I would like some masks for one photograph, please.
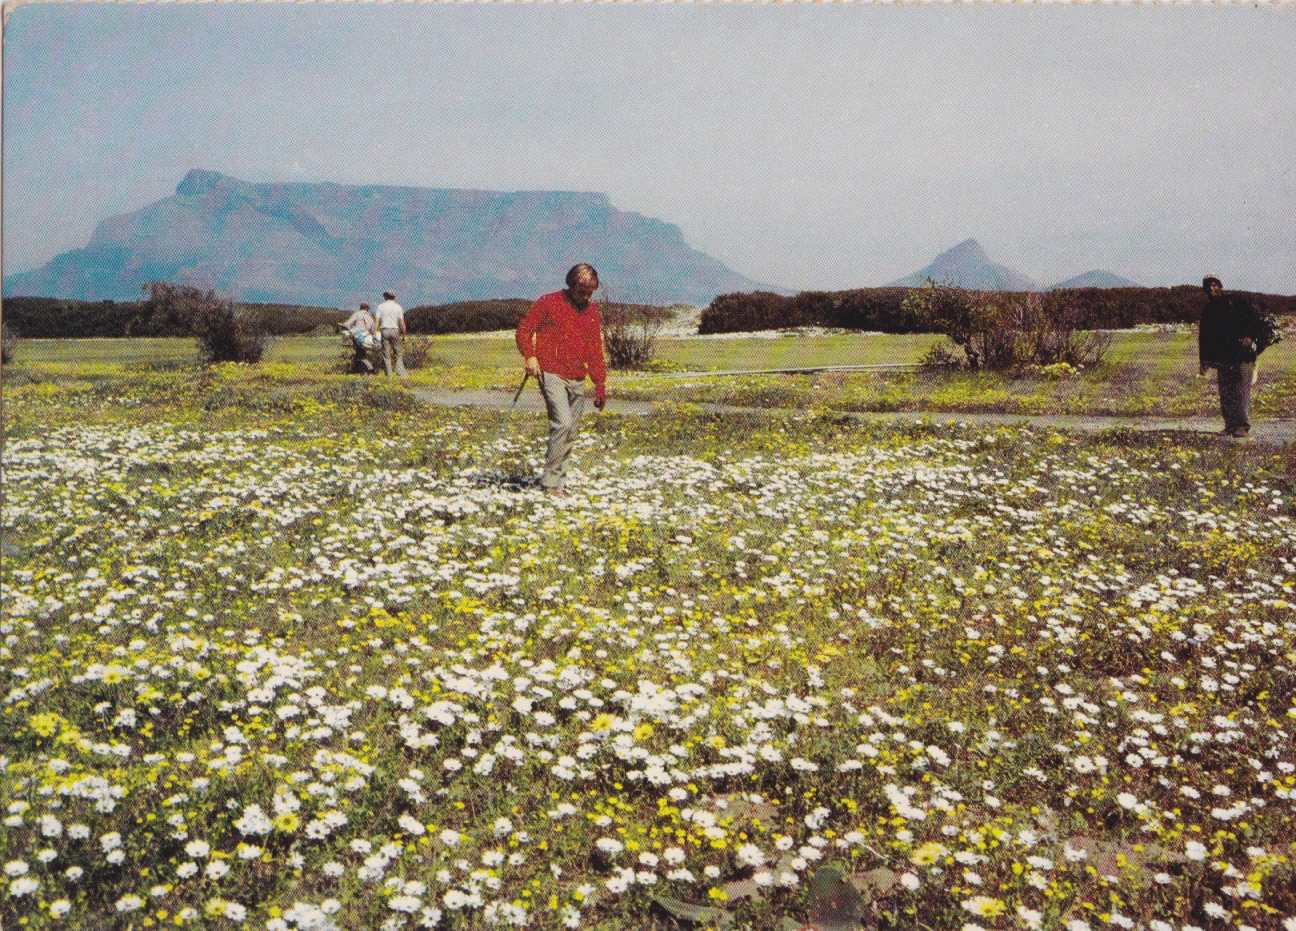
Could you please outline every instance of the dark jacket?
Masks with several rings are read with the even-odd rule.
[[[1253,362],[1258,358],[1255,346],[1261,332],[1260,318],[1249,300],[1235,294],[1223,294],[1216,298],[1209,298],[1201,317],[1199,329],[1199,362],[1202,367],[1221,367]],[[1240,341],[1245,337],[1251,338],[1251,345],[1247,346]]]

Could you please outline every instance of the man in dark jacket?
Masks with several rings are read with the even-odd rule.
[[[1207,304],[1202,313],[1199,329],[1199,371],[1203,376],[1209,368],[1216,368],[1221,411],[1224,421],[1224,434],[1244,438],[1249,432],[1249,401],[1261,327],[1259,317],[1251,304],[1239,295],[1225,294],[1219,279],[1208,275],[1201,283],[1207,295]]]

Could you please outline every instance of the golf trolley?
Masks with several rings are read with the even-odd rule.
[[[381,344],[379,338],[373,334],[364,330],[347,330],[339,323],[340,331],[344,345],[354,353],[349,370],[350,374],[375,374],[379,369],[378,352]]]

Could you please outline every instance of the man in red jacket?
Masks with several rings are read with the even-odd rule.
[[[573,447],[584,402],[584,380],[588,374],[595,386],[594,406],[601,411],[604,406],[606,375],[599,308],[591,299],[599,284],[597,272],[592,266],[582,263],[572,267],[566,274],[566,289],[544,295],[534,303],[517,328],[516,343],[525,361],[526,372],[537,377],[546,405],[549,422],[549,434],[546,460],[540,483],[546,494],[565,496],[566,461]]]

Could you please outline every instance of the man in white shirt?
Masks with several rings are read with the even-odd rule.
[[[406,325],[403,308],[395,299],[395,294],[387,290],[383,293],[384,301],[378,305],[376,312],[377,322],[381,332],[382,354],[386,376],[392,375],[392,356],[395,355],[395,370],[397,375],[403,377],[407,374],[403,362],[403,338],[406,333]]]

